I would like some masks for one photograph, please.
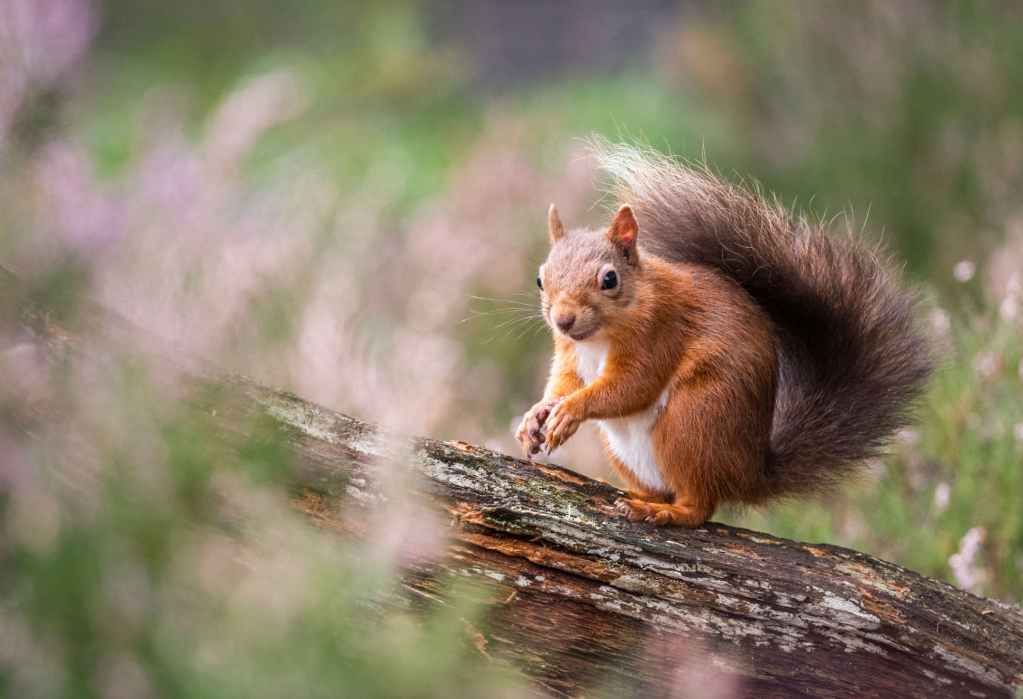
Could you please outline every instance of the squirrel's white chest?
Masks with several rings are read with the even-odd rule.
[[[670,490],[663,477],[655,452],[652,438],[654,428],[668,400],[669,390],[665,389],[654,405],[647,409],[624,417],[597,421],[614,456],[631,471],[639,482],[652,492],[666,492]],[[574,346],[577,361],[576,372],[587,387],[601,374],[606,364],[610,343],[597,341],[576,342]]]
[[[576,357],[576,372],[586,386],[590,385],[600,374],[605,367],[610,344],[605,341],[586,341],[573,343]]]

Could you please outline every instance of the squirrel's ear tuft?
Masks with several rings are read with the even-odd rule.
[[[550,243],[552,247],[565,235],[565,229],[563,225],[558,211],[554,204],[552,204],[549,211],[549,221]]]
[[[636,262],[636,243],[638,235],[638,224],[629,205],[624,203],[619,209],[607,233],[608,240],[623,252],[628,262]]]

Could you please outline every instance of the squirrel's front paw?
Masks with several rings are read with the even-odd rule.
[[[542,429],[553,407],[558,404],[558,399],[538,402],[526,414],[516,433],[516,437],[522,445],[526,458],[531,460],[532,456],[539,453],[545,440]]]
[[[548,455],[550,454],[567,441],[577,430],[583,420],[574,409],[571,400],[565,400],[556,404],[551,411],[546,421],[546,442]]]

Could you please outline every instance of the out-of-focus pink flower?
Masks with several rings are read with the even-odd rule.
[[[14,115],[30,91],[49,88],[82,58],[96,30],[97,22],[91,3],[87,0],[4,0],[0,5],[0,141],[1,143]]]
[[[983,595],[983,585],[988,575],[983,568],[977,568],[975,559],[986,534],[984,527],[977,526],[970,529],[960,542],[960,551],[950,557],[949,562],[959,586],[977,595]]]
[[[983,379],[990,379],[996,376],[1000,372],[1002,359],[1001,355],[994,349],[989,348],[981,351],[973,358],[973,368]]]
[[[169,110],[145,139],[144,148],[111,195],[99,195],[84,163],[61,150],[41,164],[55,212],[67,212],[65,224],[82,236],[108,230],[122,231],[115,245],[93,264],[95,293],[100,300],[156,334],[200,355],[215,355],[253,321],[248,315],[250,304],[274,284],[300,274],[295,265],[306,258],[331,204],[324,187],[308,187],[308,176],[273,179],[258,192],[236,172],[264,130],[294,115],[304,101],[297,80],[285,70],[251,79],[227,97],[211,119],[204,140],[196,146],[185,137],[183,124]],[[289,193],[301,189],[302,197]]]
[[[234,174],[260,137],[270,128],[291,119],[303,110],[307,102],[307,97],[296,75],[288,70],[283,69],[251,78],[229,96],[213,115],[207,127],[203,145],[204,154],[208,167],[217,174],[226,175]]]
[[[81,252],[98,253],[123,234],[125,216],[111,195],[101,190],[94,178],[90,159],[83,149],[67,141],[55,141],[47,146],[38,157],[35,166],[36,180],[49,205],[48,210],[56,237],[64,247]]]
[[[932,326],[936,333],[941,337],[946,337],[950,331],[951,325],[951,320],[949,315],[944,309],[936,308],[931,311],[929,318]]]
[[[956,280],[963,283],[971,280],[975,274],[975,267],[974,263],[968,260],[964,260],[955,264],[953,268],[953,274]]]

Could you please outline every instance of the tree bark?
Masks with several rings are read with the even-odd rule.
[[[429,603],[442,603],[453,579],[490,604],[486,628],[468,627],[469,639],[487,658],[519,668],[554,696],[608,696],[849,697],[906,698],[1023,696],[1023,612],[997,601],[985,599],[858,552],[827,545],[809,545],[711,522],[694,532],[632,523],[612,511],[619,490],[562,468],[530,463],[477,446],[404,436],[311,403],[289,393],[238,376],[221,373],[159,348],[166,361],[187,369],[205,389],[196,392],[195,409],[230,443],[258,428],[275,430],[295,459],[293,501],[317,526],[344,536],[360,536],[375,503],[388,496],[384,464],[398,464],[410,475],[404,495],[442,513],[451,523],[444,551],[411,559],[402,574],[408,594]],[[104,354],[114,346],[145,341],[126,323],[91,305],[76,329],[56,324],[7,271],[0,269],[0,294],[16,299],[16,320],[45,342],[71,344],[79,351]]]

